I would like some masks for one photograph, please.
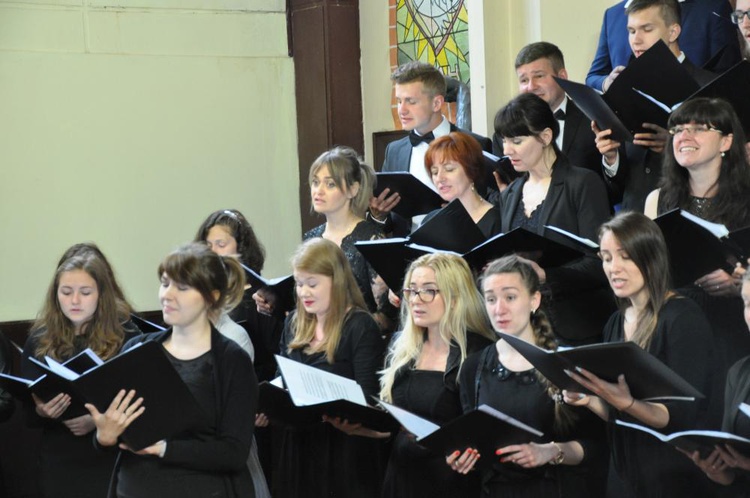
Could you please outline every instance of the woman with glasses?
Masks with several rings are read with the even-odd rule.
[[[482,497],[523,497],[602,496],[603,472],[587,475],[581,463],[588,459],[602,469],[601,444],[596,443],[596,433],[603,437],[603,425],[584,410],[563,405],[561,392],[545,380],[524,357],[505,341],[500,340],[466,359],[461,371],[459,381],[463,410],[467,412],[486,404],[542,432],[542,437],[530,436],[528,443],[497,448],[494,455],[478,455],[475,449],[458,449],[445,460],[457,473],[466,474],[474,467],[478,458],[491,459],[492,466],[482,473]],[[542,298],[539,279],[530,263],[514,254],[489,263],[481,278],[481,287],[484,297],[485,307],[495,331],[509,334],[548,350],[556,350],[557,343],[546,315],[540,308]],[[587,439],[580,438],[580,429],[585,427],[590,433]]]
[[[668,125],[670,136],[665,152],[662,181],[659,188],[648,195],[645,214],[653,218],[677,207],[708,221],[723,224],[731,231],[750,225],[750,168],[745,150],[746,138],[739,120],[729,103],[720,99],[695,98],[681,105],[670,117]],[[728,367],[750,353],[750,336],[744,332],[744,325],[741,320],[740,278],[738,272],[730,273],[723,269],[716,269],[681,291],[699,303],[708,317],[714,331],[717,372],[715,377],[717,394],[721,394]],[[720,400],[714,406],[712,423],[717,426],[720,422]]]
[[[711,360],[711,331],[705,315],[694,302],[671,290],[669,263],[666,243],[659,227],[644,215],[626,211],[601,226],[599,241],[602,267],[621,309],[613,314],[604,329],[605,342],[632,342],[652,354],[707,397],[701,401],[674,400],[668,401],[648,401],[635,398],[628,388],[628,373],[624,372],[615,383],[605,381],[585,370],[569,371],[569,375],[593,394],[587,395],[564,391],[566,403],[587,407],[609,424],[608,435],[611,452],[609,485],[612,492],[621,490],[621,496],[634,498],[698,496],[710,496],[711,483],[701,472],[671,446],[644,432],[615,425],[617,419],[646,426],[666,434],[688,429],[706,429],[706,407],[711,401],[711,378],[714,367]]]
[[[438,253],[422,256],[413,262],[406,273],[401,307],[403,330],[396,335],[387,356],[386,367],[381,378],[381,398],[438,424],[444,424],[462,414],[457,379],[462,364],[469,354],[479,350],[491,343],[493,335],[467,262],[454,254]],[[479,495],[477,475],[458,475],[444,464],[445,455],[436,454],[418,445],[412,436],[402,431],[395,436],[387,469],[383,492],[384,497],[414,498],[425,497],[468,497]]]

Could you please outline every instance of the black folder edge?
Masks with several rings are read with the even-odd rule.
[[[475,409],[445,424],[431,434],[419,440],[418,443],[437,454],[447,455],[456,450],[462,451],[468,448],[477,449],[481,455],[494,455],[497,449],[514,444],[522,444],[540,441],[540,436],[489,414],[479,409]],[[495,461],[491,458],[484,458],[478,462],[478,466],[491,466]]]
[[[322,423],[322,416],[338,417],[351,423],[360,423],[364,427],[381,432],[391,432],[397,430],[399,426],[395,419],[387,412],[381,409],[370,406],[365,406],[343,399],[331,401],[313,405],[295,406],[287,390],[264,381],[260,385],[260,396],[259,413],[263,413],[273,422],[297,428],[302,428]]]
[[[654,219],[664,235],[669,253],[673,280],[676,287],[692,284],[695,280],[719,268],[725,269],[730,274],[733,270],[733,264],[727,261],[728,258],[740,259],[742,250],[729,239],[720,239],[708,230],[681,215],[679,208],[666,212]]]
[[[665,128],[672,108],[680,104],[696,92],[700,87],[663,41],[659,40],[638,58],[632,59],[626,68],[618,76],[603,96],[604,99],[620,118],[624,125],[634,134],[641,131],[652,132],[642,128],[643,122],[652,123]],[[666,110],[638,92],[648,95],[671,110]]]
[[[166,327],[150,321],[134,313],[131,313],[130,318],[143,333],[164,331],[167,330]]]
[[[574,248],[577,243],[554,240],[519,227],[508,232],[496,235],[469,251],[463,256],[472,268],[479,271],[490,261],[511,253],[536,253],[541,252],[541,256],[535,258],[533,254],[528,254],[543,267],[556,267],[584,256],[585,252],[582,247]],[[560,240],[565,236],[560,235]]]
[[[376,174],[377,184],[374,190],[374,196],[379,196],[386,187],[390,189],[389,195],[396,192],[400,194],[400,202],[393,208],[394,212],[405,218],[411,218],[419,215],[423,215],[440,208],[444,202],[440,195],[409,172],[403,171],[396,172],[380,172]]]
[[[746,92],[740,89],[750,87],[750,61],[744,59],[699,89],[685,100],[687,101],[697,97],[720,98],[727,100],[736,112],[745,132],[746,136],[750,137],[750,99],[747,98]],[[730,130],[721,130],[728,133]]]
[[[634,139],[633,135],[616,114],[609,106],[600,93],[593,89],[583,84],[560,78],[554,77],[555,80],[566,93],[588,118],[596,123],[597,127],[601,130],[612,129],[611,139],[620,142],[632,142]]]
[[[295,305],[294,284],[294,278],[292,274],[272,279],[266,279],[256,272],[247,266],[241,263],[241,265],[245,271],[247,279],[253,288],[257,290],[268,288],[277,296],[274,313],[290,311],[294,309]]]
[[[649,435],[664,443],[689,452],[699,451],[702,458],[707,458],[713,451],[716,445],[728,444],[746,456],[750,455],[750,440],[727,432],[713,430],[709,431],[692,430],[686,431],[681,431],[670,434],[664,434],[651,428],[642,425],[625,422],[618,419],[615,422],[617,426],[625,430],[637,430]]]
[[[414,231],[409,237],[409,241],[412,243],[437,249],[459,253],[466,253],[478,245],[482,244],[486,239],[459,199],[454,199]]]
[[[564,370],[574,371],[577,366],[589,371],[609,382],[616,382],[619,375],[624,374],[634,398],[644,400],[653,400],[664,399],[688,401],[705,398],[703,394],[658,359],[632,342],[605,343],[589,345],[552,352],[548,352],[519,338],[503,333],[499,333],[500,337],[507,342],[523,356],[546,378],[558,388],[586,394],[592,394],[567,375]],[[604,366],[606,370],[596,367],[592,368],[592,361],[603,357],[609,360]],[[622,368],[623,363],[632,367],[630,369]],[[618,361],[621,368],[617,368]]]

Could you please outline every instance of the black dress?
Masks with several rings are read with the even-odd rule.
[[[684,430],[705,428],[706,406],[711,400],[711,377],[714,366],[711,359],[712,343],[710,328],[705,316],[697,305],[690,299],[675,296],[666,302],[659,313],[656,329],[647,351],[663,362],[707,397],[705,402],[675,401],[663,402],[669,412],[669,424],[657,431],[666,434]],[[645,433],[614,425],[614,419],[643,424],[625,413],[612,410],[610,414],[609,435],[612,454],[612,468],[618,473],[624,487],[625,496],[636,498],[663,497],[711,496],[711,490],[715,488],[702,471],[687,458],[672,447]],[[624,321],[622,313],[618,311],[611,317],[604,330],[605,342],[620,342],[624,340]]]
[[[445,462],[445,455],[435,454],[415,442],[412,436],[400,431],[394,438],[383,488],[383,498],[445,498],[478,496],[479,489],[478,474],[461,475],[452,470]],[[460,350],[457,345],[451,344],[445,372],[416,370],[411,367],[406,367],[397,372],[392,389],[392,398],[394,404],[440,425],[458,417],[462,414],[458,388],[456,383],[460,364]],[[467,336],[467,349],[469,353],[476,351],[487,345],[491,341],[470,332]]]
[[[39,480],[42,496],[53,498],[101,498],[107,495],[110,480],[115,464],[116,452],[104,453],[98,452],[94,447],[91,433],[81,436],[76,436],[60,421],[65,420],[65,413],[59,421],[40,417],[36,414],[34,406],[27,406],[29,424],[42,426],[42,434],[39,458]],[[44,331],[30,333],[24,348],[20,374],[24,377],[34,377],[37,371],[26,358],[32,357],[42,360],[35,354]],[[140,334],[140,331],[128,321],[125,341]],[[81,341],[76,346],[71,358],[89,346]],[[59,358],[64,361],[70,358]]]
[[[750,355],[740,360],[730,368],[727,378],[726,385],[722,430],[746,438],[750,438],[750,418],[740,412],[739,407],[740,403],[750,403]],[[745,498],[750,497],[750,472],[735,468],[735,479],[732,485],[723,490],[726,497]]]
[[[500,363],[495,344],[466,359],[460,375],[461,397],[464,412],[468,412],[484,404],[492,407],[542,432],[542,437],[530,436],[528,441],[541,444],[551,441],[562,441],[577,440],[584,447],[584,459],[579,466],[554,466],[548,465],[527,469],[511,463],[502,463],[497,455],[481,455],[492,460],[493,464],[489,470],[482,472],[482,497],[511,498],[574,498],[586,496],[599,496],[603,486],[603,470],[599,467],[589,465],[589,460],[596,458],[595,462],[601,462],[601,440],[603,425],[579,409],[572,409],[577,415],[588,418],[576,419],[579,423],[564,434],[555,428],[555,404],[548,394],[546,386],[541,383],[535,369],[518,372],[510,371]],[[586,472],[595,467],[599,473]]]
[[[350,264],[353,273],[364,298],[368,309],[372,313],[378,311],[378,304],[372,290],[371,283],[378,276],[354,245],[355,242],[366,241],[383,238],[384,235],[380,228],[369,222],[363,220],[355,226],[352,232],[343,238],[340,246]],[[312,238],[322,237],[327,224],[323,224],[310,230],[304,234],[303,240],[306,241]]]
[[[715,402],[709,412],[709,423],[711,428],[718,428],[721,421],[721,408],[723,404],[722,398],[728,369],[739,360],[750,354],[750,337],[743,319],[743,303],[740,296],[712,296],[696,285],[690,285],[679,289],[680,293],[694,300],[701,308],[707,317],[713,331],[714,361],[714,382]],[[712,222],[720,222],[706,215],[710,210],[712,198],[705,198],[691,197],[686,210],[690,213]],[[750,225],[750,219],[739,219],[725,224],[730,231]],[[658,214],[662,214],[672,209],[662,202],[663,196],[659,197]]]
[[[376,439],[347,435],[327,423],[321,423],[311,428],[297,429],[286,428],[282,430],[279,466],[274,472],[273,496],[288,498],[325,498],[375,497],[379,496],[383,469],[382,460],[384,441]],[[287,346],[293,338],[290,315],[282,337],[281,354],[293,360],[357,381],[367,398],[378,393],[378,379],[377,372],[382,366],[384,345],[377,326],[370,314],[360,310],[351,310],[345,320],[333,364],[328,363],[324,352],[309,355],[299,348],[288,352]]]

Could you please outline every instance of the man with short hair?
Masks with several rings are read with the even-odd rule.
[[[491,151],[491,143],[488,138],[460,129],[448,121],[442,114],[442,107],[445,100],[446,84],[443,74],[432,65],[417,61],[412,61],[401,66],[391,75],[398,109],[398,115],[403,129],[410,132],[408,136],[390,143],[386,148],[382,171],[408,171],[434,190],[434,185],[424,166],[424,159],[429,143],[437,137],[444,136],[454,131],[461,131],[469,134],[476,139],[485,151]],[[391,194],[387,188],[381,195],[372,199],[369,216],[375,221],[384,224],[388,221],[388,215],[401,199],[398,193]],[[403,235],[410,231],[408,225],[395,219],[394,234]],[[488,179],[492,177],[488,171]]]
[[[515,61],[515,68],[518,79],[520,93],[533,93],[547,102],[560,124],[560,131],[557,141],[558,148],[566,155],[572,165],[592,170],[601,176],[601,156],[595,146],[593,133],[588,119],[557,83],[554,78],[568,79],[563,54],[557,46],[548,42],[536,42],[525,46],[519,52]],[[503,156],[503,151],[501,137],[494,133],[493,138],[493,150],[496,155]]]
[[[622,192],[622,209],[643,212],[646,195],[656,188],[660,175],[663,150],[667,141],[667,130],[652,123],[643,123],[643,127],[653,131],[634,134],[634,142],[624,145],[611,139],[611,130],[599,130],[593,122],[592,127],[596,135],[596,146],[603,157],[604,177],[610,181],[613,186]],[[680,22],[680,8],[677,0],[632,0],[626,11],[628,18],[627,26],[630,46],[635,57],[639,57],[659,40],[663,41],[687,71],[702,86],[713,79],[714,75],[692,64],[680,49],[678,39],[681,31]],[[613,70],[607,78],[611,83],[624,68],[618,67]]]
[[[727,0],[680,0],[681,22],[681,48],[692,62],[700,66],[711,64],[707,69],[719,73],[723,72],[740,60],[738,46],[729,22],[731,7]],[[622,0],[606,10],[603,18],[597,50],[586,78],[586,85],[600,91],[607,91],[608,85],[603,85],[611,71],[618,66],[625,67],[632,56],[626,28],[627,22],[626,9],[632,1]],[[720,51],[725,51],[720,57],[714,58]]]

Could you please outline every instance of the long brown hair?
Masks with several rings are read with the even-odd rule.
[[[657,325],[659,312],[669,297],[671,287],[670,264],[666,243],[662,233],[656,223],[641,213],[627,212],[618,215],[602,225],[599,230],[599,241],[606,232],[611,232],[618,241],[625,252],[641,272],[648,294],[648,302],[637,318],[637,326],[631,340],[644,349],[648,349]],[[631,305],[630,300],[617,298],[618,305],[622,312]]]
[[[108,262],[95,244],[77,244],[69,249],[60,261],[46,295],[45,302],[30,332],[40,336],[35,355],[39,357],[47,355],[58,360],[65,360],[76,354],[78,350],[89,347],[102,359],[110,358],[119,352],[124,340],[123,323],[129,319],[130,307],[125,300]],[[96,283],[98,294],[96,310],[90,319],[82,325],[78,337],[74,325],[63,313],[58,300],[58,290],[60,278],[63,273],[76,270],[85,271]]]

